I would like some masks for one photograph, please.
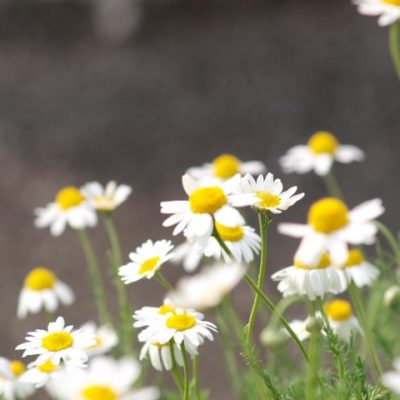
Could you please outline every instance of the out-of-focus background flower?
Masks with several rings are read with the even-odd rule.
[[[351,207],[373,197],[381,197],[387,209],[383,221],[396,230],[400,222],[399,153],[400,115],[399,84],[389,58],[386,30],[378,27],[375,19],[360,16],[350,1],[292,0],[170,0],[64,0],[3,0],[0,5],[0,193],[1,218],[0,239],[1,274],[0,283],[1,355],[8,357],[15,355],[13,348],[22,341],[25,331],[45,326],[41,316],[18,321],[15,315],[19,290],[28,271],[40,264],[52,269],[77,292],[77,306],[60,310],[67,320],[78,325],[96,316],[86,283],[86,268],[75,234],[69,231],[56,239],[46,231],[33,228],[33,209],[52,201],[58,189],[67,185],[79,185],[91,180],[107,181],[112,179],[134,186],[131,198],[116,214],[125,256],[145,240],[171,237],[172,230],[160,226],[164,218],[159,212],[159,201],[183,198],[180,177],[187,167],[202,164],[227,151],[245,160],[262,160],[287,186],[298,185],[307,197],[276,220],[303,222],[310,202],[326,193],[319,179],[311,174],[282,176],[277,159],[291,146],[302,143],[316,130],[331,130],[342,142],[358,145],[367,153],[366,162],[337,167],[335,171]],[[225,380],[220,356],[207,344],[201,355],[203,366],[200,379],[213,391],[212,399],[230,399],[231,395],[220,381]],[[277,234],[276,225],[272,227],[268,267],[270,271],[289,265],[298,241]],[[138,308],[144,305],[156,305],[162,301],[163,292],[154,280],[129,286],[131,301]],[[234,293],[234,302],[247,317],[252,295],[244,285]],[[109,245],[100,227],[95,231],[96,247],[101,253]],[[163,271],[173,281],[184,273],[179,267],[169,266]],[[276,285],[267,279],[268,290],[275,291]]]

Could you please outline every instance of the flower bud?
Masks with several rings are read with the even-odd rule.
[[[265,346],[273,350],[278,350],[284,347],[288,341],[290,339],[289,338],[287,334],[281,330],[277,330],[267,327],[261,332],[260,337],[260,342]]]
[[[323,323],[321,318],[317,317],[310,317],[307,322],[306,325],[305,329],[309,332],[312,333],[314,332],[319,333],[321,330],[323,326]]]
[[[391,308],[396,308],[400,306],[400,288],[397,284],[392,286],[386,290],[383,297],[383,303],[386,307]]]

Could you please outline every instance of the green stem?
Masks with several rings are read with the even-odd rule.
[[[387,227],[382,223],[378,221],[375,221],[375,224],[378,229],[383,236],[384,236],[391,248],[396,261],[397,266],[400,268],[400,249],[397,241],[395,237]]]
[[[88,267],[89,274],[89,278],[93,294],[95,301],[97,312],[100,323],[105,324],[112,322],[107,307],[106,295],[99,265],[92,245],[88,234],[86,230],[76,230],[85,256]]]
[[[183,400],[189,400],[190,398],[190,386],[189,382],[190,380],[189,373],[188,356],[185,347],[184,342],[182,342],[181,347],[183,361],[184,373],[184,383]]]
[[[197,400],[201,400],[201,393],[199,379],[199,359],[198,355],[195,355],[193,359],[192,368],[193,366],[193,384],[196,397]]]
[[[179,370],[175,355],[174,345],[172,341],[169,341],[169,346],[171,354],[172,362],[172,367],[171,372],[175,381],[176,384],[181,393],[183,393],[183,387],[184,389],[183,380],[181,374]]]
[[[318,339],[319,333],[316,329],[312,329],[309,342],[309,349],[308,353],[310,358],[310,362],[307,369],[306,388],[306,394],[305,396],[307,400],[315,400],[315,389],[316,387],[315,382],[317,374],[318,362]],[[314,304],[311,304],[310,311],[310,317],[314,320],[316,317]]]
[[[103,213],[103,219],[104,225],[112,247],[111,268],[115,285],[117,289],[118,300],[122,327],[121,326],[122,338],[122,347],[125,355],[133,355],[133,327],[131,319],[131,308],[128,301],[128,298],[125,284],[123,283],[118,274],[119,268],[122,264],[122,255],[120,241],[112,217],[112,213]]]
[[[172,292],[174,289],[173,287],[161,273],[160,271],[156,271],[155,276],[156,278],[159,282],[168,292]]]
[[[389,29],[389,44],[392,61],[396,72],[399,79],[400,79],[400,21],[397,21],[392,24],[391,25]]]
[[[332,171],[332,169],[329,173],[323,176],[322,177],[328,192],[331,196],[336,197],[341,200],[344,201],[344,197],[339,185]]]

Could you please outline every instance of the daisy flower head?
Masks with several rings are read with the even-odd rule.
[[[66,326],[63,317],[58,317],[56,321],[48,324],[47,330],[37,330],[32,332],[28,332],[27,341],[17,346],[16,350],[24,350],[23,357],[37,355],[36,365],[41,365],[50,360],[52,364],[57,365],[63,360],[65,364],[87,361],[88,357],[85,351],[86,348],[96,343],[94,335],[84,330],[74,330],[72,325]]]
[[[353,0],[353,2],[357,7],[360,14],[371,16],[379,16],[378,23],[381,26],[386,26],[390,25],[400,19],[400,0]]]
[[[171,258],[171,262],[178,264],[182,264],[183,268],[186,272],[193,272],[199,265],[204,255],[204,249],[197,243],[187,239],[186,241],[179,245],[175,247],[174,254],[175,255]]]
[[[357,245],[363,244],[369,245],[374,243],[377,230],[373,220],[383,214],[384,210],[381,199],[376,199],[364,202],[351,210],[341,201],[332,197],[327,197],[319,200],[312,204],[308,213],[308,223],[305,225],[297,224],[283,223],[278,226],[278,231],[283,234],[298,238],[302,238],[296,257],[299,261],[305,264],[310,265],[316,264],[323,253],[328,252],[333,264],[338,267],[342,267],[348,259],[348,244]]]
[[[278,290],[282,293],[284,297],[296,294],[306,296],[312,301],[318,298],[323,298],[326,294],[331,293],[336,294],[345,291],[347,287],[347,279],[343,271],[335,269],[331,264],[329,257],[324,253],[317,263],[312,265],[305,264],[295,258],[293,265],[278,271],[271,276],[272,280],[279,282],[278,286]]]
[[[0,356],[0,397],[3,396],[5,400],[15,400],[24,399],[30,396],[34,391],[34,386],[31,384],[23,381],[21,378],[24,374],[26,370],[25,364],[18,360],[9,360]]]
[[[240,179],[237,189],[238,193],[252,195],[254,200],[252,206],[259,210],[271,212],[273,214],[278,214],[287,209],[304,197],[304,193],[296,194],[297,188],[295,186],[283,192],[283,185],[280,179],[274,179],[273,173],[269,173],[264,177],[261,175],[258,176],[257,180],[248,174]]]
[[[162,240],[154,242],[148,240],[140,246],[136,248],[135,252],[129,253],[130,262],[124,265],[119,268],[119,274],[123,282],[126,284],[132,283],[144,278],[151,279],[162,265],[173,257],[173,253],[171,253],[173,246],[169,240]]]
[[[26,277],[24,282],[24,286],[20,293],[17,312],[17,316],[24,319],[29,312],[35,314],[44,309],[49,312],[54,312],[58,307],[60,303],[66,305],[71,305],[74,300],[74,295],[71,289],[64,283],[59,280],[54,273],[47,269],[42,267],[39,267],[32,270]]]
[[[196,179],[213,178],[217,181],[224,181],[233,177],[237,174],[242,174],[240,175],[248,174],[255,175],[263,173],[266,169],[264,163],[257,161],[252,161],[244,162],[232,154],[221,154],[210,163],[206,163],[199,167],[193,167],[188,169],[187,173]]]
[[[292,320],[289,324],[292,329],[295,333],[299,339],[300,341],[304,341],[308,339],[310,336],[310,332],[307,328],[307,325],[309,321],[309,317],[304,320]],[[288,335],[287,331],[285,329],[284,332]]]
[[[207,181],[199,182],[186,173],[182,178],[183,187],[188,197],[188,200],[178,201],[171,201],[161,202],[161,213],[166,214],[173,214],[164,221],[163,226],[169,227],[176,224],[173,234],[176,235],[183,231],[188,239],[197,243],[202,246],[206,245],[213,231],[215,218],[223,224],[229,226],[244,224],[243,218],[240,214],[233,206],[245,206],[254,201],[252,197],[240,195],[233,196],[232,193],[239,177],[239,175],[224,183],[218,184]]]
[[[50,231],[53,236],[58,236],[63,233],[67,225],[74,229],[80,230],[90,227],[94,227],[97,223],[97,216],[95,211],[83,194],[78,188],[71,186],[65,187],[58,192],[54,201],[43,208],[38,208],[34,211],[36,216],[35,225],[38,228],[50,227]]]
[[[393,392],[396,394],[400,395],[400,358],[396,358],[393,365],[395,369],[384,373],[382,376],[382,383]]]
[[[84,349],[89,357],[105,354],[113,348],[118,344],[118,336],[114,329],[107,325],[97,326],[95,322],[90,321],[83,325],[81,328],[87,332],[90,332],[95,338],[96,343]]]
[[[158,321],[166,315],[170,313],[174,313],[177,308],[172,302],[170,298],[166,298],[161,306],[157,307],[149,307],[147,306],[135,311],[133,318],[135,321],[133,326],[136,328],[144,327],[152,325],[153,321]]]
[[[364,153],[358,147],[351,145],[343,145],[339,143],[337,139],[332,133],[325,131],[319,131],[310,137],[307,145],[298,145],[288,150],[286,154],[280,158],[280,163],[282,168],[285,173],[290,173],[294,172],[302,174],[314,170],[315,173],[322,176],[329,173],[334,161],[345,163],[349,163],[355,161],[362,161],[364,158]]]
[[[82,193],[95,210],[102,212],[111,212],[121,205],[121,204],[127,200],[133,189],[129,186],[124,184],[117,185],[116,181],[111,181],[104,187],[98,182],[90,182],[84,185],[81,189]]]

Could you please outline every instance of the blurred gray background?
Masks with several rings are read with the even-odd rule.
[[[59,238],[52,238],[47,230],[36,230],[33,226],[33,209],[52,200],[58,189],[67,185],[80,185],[90,180],[105,182],[112,179],[132,185],[134,190],[130,200],[116,213],[125,255],[148,238],[169,238],[172,230],[161,227],[159,201],[184,198],[179,179],[187,167],[210,161],[222,152],[232,152],[244,160],[263,160],[272,172],[282,177],[277,160],[289,147],[306,141],[315,130],[332,130],[343,143],[356,144],[365,150],[368,159],[363,163],[337,167],[336,172],[351,207],[375,196],[382,197],[388,211],[382,220],[397,231],[400,214],[399,201],[400,87],[389,58],[386,29],[378,28],[376,19],[360,16],[348,0],[323,1],[319,0],[221,0],[139,1],[131,0],[65,1],[3,0],[0,5],[0,204],[1,208],[0,243],[1,270],[0,287],[1,356],[15,357],[13,348],[22,341],[26,331],[44,326],[41,315],[20,321],[15,316],[18,294],[25,275],[31,268],[41,265],[54,269],[76,292],[78,305],[59,312],[75,325],[96,317],[86,282],[86,267],[74,232],[68,231]],[[216,344],[207,344],[201,351],[202,382],[212,390],[212,399],[231,399]],[[306,199],[275,220],[304,222],[309,203],[325,193],[321,182],[311,174],[305,176],[291,175],[283,177],[285,186],[296,185],[306,193]],[[276,225],[271,228],[269,271],[289,265],[297,241],[277,235]],[[129,286],[129,294],[135,307],[158,304],[164,296],[155,281]],[[246,319],[252,297],[250,291],[243,284],[235,291],[234,301]],[[103,231],[100,227],[93,233],[100,256],[108,245]],[[172,282],[182,275],[180,267],[170,266],[163,271]],[[266,289],[274,293],[276,285],[267,280]]]

